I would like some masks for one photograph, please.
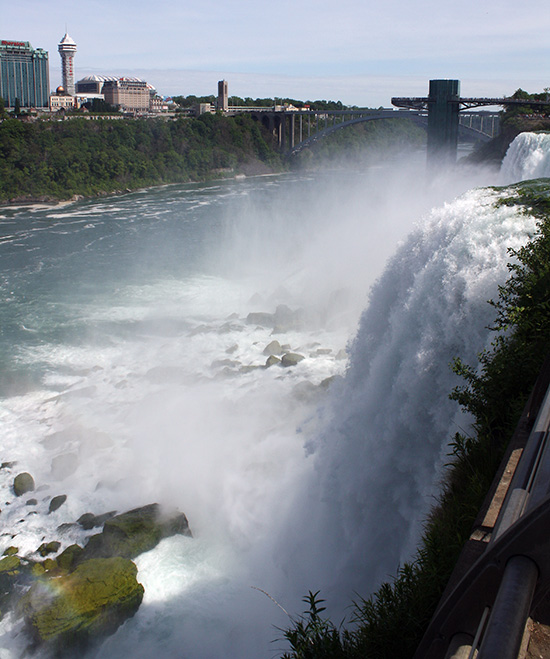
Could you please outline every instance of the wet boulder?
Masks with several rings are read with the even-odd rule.
[[[258,326],[272,328],[275,326],[275,318],[274,314],[269,313],[265,312],[250,312],[246,319],[247,324],[260,325]]]
[[[105,522],[107,520],[116,515],[116,511],[112,511],[99,515],[95,515],[92,513],[85,513],[78,518],[77,522],[83,529],[88,530],[93,529],[91,528],[102,526]]]
[[[273,340],[263,349],[263,354],[267,356],[280,355],[282,352],[281,344],[277,340]]]
[[[67,498],[67,495],[57,495],[51,499],[49,506],[49,513],[51,513],[55,511],[61,507],[65,502]]]
[[[83,550],[78,544],[72,544],[57,556],[56,562],[60,569],[67,571],[71,571],[77,563],[78,558],[81,554]]]
[[[265,365],[266,369],[274,365],[280,364],[281,363],[281,359],[274,355],[270,355],[267,359]]]
[[[90,537],[80,557],[79,562],[93,558],[119,556],[127,558],[133,558],[142,553],[153,549],[162,539],[176,534],[191,535],[187,519],[183,513],[177,512],[167,515],[162,511],[159,505],[155,503],[117,515],[105,521],[102,532]]]
[[[304,359],[304,356],[297,353],[288,352],[284,354],[281,359],[282,366],[287,367],[294,366]]]
[[[60,549],[61,543],[57,541],[53,541],[46,543],[42,543],[36,551],[43,557],[47,556],[48,554],[55,553]]]
[[[23,616],[36,648],[42,647],[55,656],[76,656],[96,641],[115,632],[122,623],[135,614],[142,601],[144,590],[137,580],[137,568],[132,561],[119,557],[101,559],[92,559],[78,566],[71,574],[55,577],[55,590],[52,586],[52,579],[45,577],[39,578],[21,598],[18,604],[18,610]]]
[[[11,599],[16,586],[19,582],[21,575],[21,562],[18,555],[10,554],[0,559],[0,620],[6,611],[11,608]]]
[[[17,475],[14,480],[13,487],[14,492],[17,497],[21,496],[27,492],[34,491],[35,485],[33,477],[27,472],[24,472]]]

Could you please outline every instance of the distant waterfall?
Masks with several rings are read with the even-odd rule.
[[[508,184],[520,181],[544,177],[550,177],[550,133],[540,132],[525,132],[519,134],[510,145],[502,164],[499,178],[500,184]]]

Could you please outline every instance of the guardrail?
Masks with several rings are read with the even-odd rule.
[[[547,389],[534,422],[526,418],[531,412],[524,412],[523,423],[532,425],[524,447],[511,452],[504,474],[513,467],[513,475],[492,529],[483,523],[486,544],[484,551],[462,578],[442,600],[413,659],[516,659],[520,650],[527,620],[531,612],[550,588],[550,388],[546,382]]]

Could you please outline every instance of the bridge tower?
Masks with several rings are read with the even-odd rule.
[[[456,158],[458,138],[460,91],[460,80],[430,80],[428,102],[428,165],[436,165],[442,162],[454,162]]]

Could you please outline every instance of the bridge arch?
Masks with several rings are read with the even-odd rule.
[[[305,139],[289,150],[290,155],[298,154],[301,150],[310,146],[320,139],[324,138],[337,131],[359,123],[370,121],[401,119],[407,119],[419,126],[427,130],[428,128],[428,119],[427,115],[408,111],[404,112],[398,111],[386,110],[351,119],[331,126],[319,131]],[[465,125],[459,124],[458,131],[460,137],[465,141],[479,141],[486,142],[490,140],[490,136],[476,129]]]

